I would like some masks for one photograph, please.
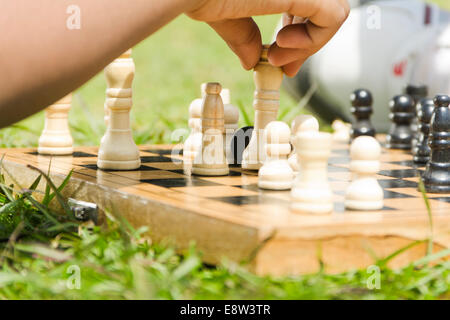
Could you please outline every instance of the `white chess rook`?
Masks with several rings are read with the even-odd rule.
[[[291,141],[292,145],[294,145],[294,141],[295,136],[302,132],[312,131],[319,132],[319,124],[316,118],[311,115],[299,115],[292,121],[291,126]],[[289,164],[295,173],[299,173],[300,167],[297,157],[297,153],[294,146],[288,159]]]
[[[352,142],[350,151],[351,157],[350,169],[353,174],[352,182],[346,190],[345,203],[346,208],[354,210],[378,210],[383,208],[384,198],[383,190],[379,184],[375,177],[380,168],[381,146],[375,138],[368,136],[360,136]]]
[[[202,122],[201,126],[202,134],[202,140],[201,151],[197,154],[192,167],[192,174],[196,175],[213,176],[218,176],[227,175],[229,171],[223,144],[224,140],[224,108],[222,100],[220,96],[221,88],[220,83],[208,83],[206,86],[206,94],[203,100],[201,111],[201,118]]]
[[[258,175],[258,186],[263,189],[276,190],[287,190],[291,189],[294,177],[294,173],[289,164],[287,158],[291,150],[291,146],[289,142],[291,133],[288,125],[283,122],[277,121],[273,121],[268,124],[265,129],[265,143],[266,156],[264,164],[260,169]]]
[[[283,72],[281,68],[271,65],[268,61],[267,57],[269,46],[264,44],[260,60],[254,69],[254,80],[256,89],[254,95],[253,107],[255,111],[254,128],[249,144],[243,153],[242,168],[252,170],[259,170],[263,163],[265,158],[264,141],[264,129],[269,122],[276,120],[279,107],[279,91],[283,77]]]
[[[327,162],[331,152],[332,135],[328,133],[309,131],[300,133],[295,137],[294,142],[300,165],[300,171],[294,182],[291,194],[291,207],[292,211],[317,214],[325,214],[333,212],[333,194],[328,181]]]
[[[98,156],[97,166],[102,169],[119,170],[133,170],[140,167],[140,159],[139,150],[133,139],[130,123],[130,112],[132,105],[132,84],[135,72],[135,66],[131,54],[131,50],[129,50],[105,68],[105,74],[107,82],[106,99],[105,104],[109,112],[107,130],[101,141]]]
[[[68,119],[68,114],[71,107],[72,97],[71,93],[54,104],[46,108],[45,113],[45,124],[43,132],[39,139],[38,154],[54,155],[69,155],[73,153],[73,140],[69,130]]]

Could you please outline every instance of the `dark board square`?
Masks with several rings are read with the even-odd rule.
[[[397,161],[387,162],[387,163],[399,165],[404,166],[415,168],[421,167],[425,165],[424,164],[420,164],[413,162],[415,161],[409,160],[405,160],[401,161]]]
[[[238,171],[230,170],[229,172],[229,176],[242,176],[242,172]]]
[[[141,162],[143,163],[147,163],[164,162],[172,162],[172,159],[168,157],[162,156],[142,156],[141,158]]]
[[[253,195],[249,196],[238,196],[220,197],[208,198],[210,199],[219,201],[239,206],[242,205],[266,204],[272,204],[283,205],[285,206],[289,204],[288,202],[280,199],[274,198],[269,197],[264,195]]]
[[[450,196],[448,197],[439,197],[431,198],[429,199],[436,200],[443,202],[450,203]]]
[[[183,150],[181,149],[151,149],[147,150],[143,150],[144,152],[155,153],[159,154],[160,155],[173,155],[171,154],[179,155],[183,155]]]
[[[382,170],[377,174],[382,175],[397,178],[406,178],[417,177],[421,171],[422,170],[410,169],[400,169],[396,170]]]
[[[408,195],[383,189],[385,199],[404,198],[413,198],[413,196]],[[345,196],[346,191],[342,190],[335,190],[334,193],[341,196]]]
[[[71,155],[42,155],[40,156],[57,157],[67,157],[71,156],[76,158],[89,157],[97,157],[97,155],[83,152],[80,152],[76,151],[78,152],[73,152],[73,154]],[[34,155],[38,155],[40,154],[36,151],[32,151],[34,152],[30,152],[27,154]]]
[[[348,168],[333,166],[334,165],[329,165],[328,168],[328,172],[348,172],[349,170]]]
[[[345,164],[350,162],[350,158],[346,157],[330,157],[328,163],[331,164]]]
[[[337,154],[344,155],[349,155],[349,149],[333,149],[332,152]]]
[[[247,190],[254,191],[258,192],[262,190],[261,188],[260,190],[257,184],[250,184],[248,185],[237,185],[233,186],[236,187]]]
[[[143,165],[141,165],[140,168],[132,170],[125,170],[128,171],[151,171],[162,170],[160,169],[151,167]],[[94,170],[102,170],[98,168],[96,164],[87,164],[85,165],[79,165],[82,167]],[[122,170],[104,170],[102,171],[109,172],[124,171]]]
[[[417,188],[418,184],[416,182],[400,179],[382,179],[377,181],[379,182],[379,183],[382,187],[387,189],[392,188]]]
[[[196,186],[194,187],[201,186],[216,186],[219,184],[205,180],[198,179],[190,177],[185,177],[181,178],[177,178],[157,179],[147,179],[139,180],[143,183],[147,183],[159,186],[168,188],[181,187]],[[205,189],[205,193],[207,193],[207,189]]]
[[[334,212],[341,214],[347,211],[347,212],[351,212],[354,210],[346,209],[345,207],[345,203],[343,202],[335,202],[334,205]],[[383,211],[389,211],[396,210],[396,209],[389,207],[385,206],[380,210]]]
[[[413,196],[396,192],[387,190],[383,190],[384,192],[384,198],[387,199],[407,198],[414,198]]]

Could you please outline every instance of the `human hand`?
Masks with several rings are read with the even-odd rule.
[[[251,17],[258,15],[285,13],[283,20],[283,27],[277,35],[276,41],[269,50],[268,58],[273,65],[282,67],[286,75],[294,76],[309,56],[315,53],[327,43],[337,31],[347,18],[350,10],[347,0],[216,0],[196,0],[194,7],[185,13],[193,19],[207,22],[225,41],[240,59],[243,66],[247,70],[252,68],[257,64],[262,48],[262,42],[259,28]]]

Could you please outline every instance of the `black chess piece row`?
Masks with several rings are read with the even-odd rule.
[[[407,86],[406,93],[393,98],[390,103],[390,118],[393,122],[386,139],[386,147],[393,149],[412,150],[414,162],[418,164],[426,164],[426,168],[422,178],[427,192],[434,193],[450,193],[450,99],[448,95],[437,95],[433,100],[425,98],[427,91],[426,86]],[[352,107],[351,111],[355,117],[351,132],[352,139],[362,135],[375,136],[375,130],[370,121],[370,117],[373,111],[372,106],[373,101],[371,93],[365,89],[358,89],[351,96]]]

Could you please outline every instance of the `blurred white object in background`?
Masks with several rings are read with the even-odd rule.
[[[314,111],[327,120],[331,121],[336,118],[351,120],[349,96],[355,89],[366,88],[372,92],[374,99],[374,114],[371,119],[377,130],[384,131],[388,129],[390,122],[388,117],[389,109],[389,101],[393,96],[401,93],[407,84],[425,84],[429,86],[430,97],[438,93],[450,95],[450,14],[436,6],[419,0],[391,0],[389,1],[363,1],[363,5],[353,8],[348,19],[332,40],[321,50],[307,61],[295,78],[285,80],[286,89],[299,100],[313,84],[318,87],[309,104]]]

